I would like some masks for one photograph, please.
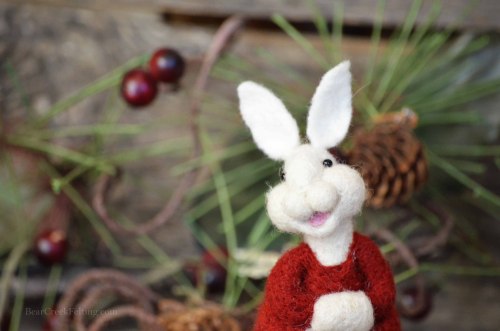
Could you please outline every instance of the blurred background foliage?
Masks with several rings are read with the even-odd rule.
[[[188,126],[190,113],[166,112],[152,116],[138,114],[131,120],[117,90],[125,73],[148,62],[149,54],[138,56],[84,87],[69,97],[55,103],[42,113],[34,111],[14,65],[9,60],[2,64],[3,80],[8,80],[23,103],[22,110],[2,114],[1,130],[0,207],[4,215],[0,223],[2,271],[0,286],[0,312],[11,310],[11,330],[17,330],[22,318],[25,293],[21,290],[29,279],[28,271],[38,265],[30,249],[52,203],[62,194],[68,196],[75,210],[68,234],[71,246],[66,264],[51,266],[41,306],[52,307],[61,289],[63,270],[68,265],[80,267],[103,266],[137,272],[142,282],[153,286],[166,295],[216,300],[228,308],[251,312],[260,301],[266,272],[281,252],[301,241],[298,237],[279,233],[272,227],[265,210],[265,192],[278,181],[280,164],[267,160],[256,148],[240,118],[234,92],[237,84],[245,80],[254,80],[271,88],[284,102],[303,128],[309,101],[322,73],[344,59],[343,5],[332,2],[332,24],[313,0],[308,2],[313,19],[314,31],[305,33],[279,13],[272,15],[272,22],[296,44],[289,52],[301,53],[317,74],[316,81],[265,48],[257,48],[244,53],[228,50],[218,61],[210,75],[213,82],[227,87],[232,93],[215,94],[210,90],[203,95],[197,132],[177,131],[179,127]],[[500,199],[495,181],[500,165],[497,124],[490,122],[481,110],[475,109],[475,102],[499,94],[500,78],[490,67],[492,52],[486,52],[495,35],[460,32],[453,26],[436,30],[435,23],[447,6],[436,0],[424,22],[417,23],[423,1],[415,0],[402,25],[393,29],[384,28],[385,2],[379,0],[371,32],[368,62],[361,70],[354,65],[354,130],[369,131],[385,116],[398,113],[405,108],[411,109],[419,119],[414,134],[424,147],[429,167],[429,180],[406,204],[379,209],[367,208],[358,219],[358,229],[374,236],[387,256],[394,255],[395,280],[404,287],[417,279],[426,279],[426,291],[446,280],[447,275],[499,277],[498,260],[486,247],[476,228],[476,218],[498,219]],[[122,178],[111,194],[111,214],[126,228],[133,228],[134,221],[123,212],[138,207],[119,203],[125,194],[144,193],[143,201],[159,199],[157,192],[141,183],[132,165],[149,160],[170,163],[168,185],[174,188],[185,173],[196,172],[197,180],[185,196],[184,207],[175,217],[184,221],[204,258],[167,253],[154,233],[125,237],[109,228],[101,219],[92,204],[94,184],[102,174]],[[59,119],[81,102],[104,95],[105,103],[95,120],[77,124],[57,123]],[[401,261],[399,243],[405,243],[413,252],[441,232],[445,236],[435,250],[419,257],[417,265]],[[173,92],[188,105],[195,97],[191,86],[185,84]],[[355,147],[354,139],[348,139],[338,152],[347,153]],[[147,204],[130,214],[143,216],[152,214]],[[224,284],[217,291],[210,291],[211,276]],[[198,139],[201,145],[201,155],[192,159],[191,152]],[[375,234],[379,229],[391,231],[393,241]],[[193,274],[188,265],[204,263],[212,261]],[[312,33],[320,38],[321,45],[311,43],[308,37]],[[446,219],[454,220],[449,231],[442,232]],[[8,297],[15,279],[18,285],[13,297]]]

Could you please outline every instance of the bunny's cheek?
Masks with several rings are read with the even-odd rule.
[[[345,217],[351,217],[355,215],[360,211],[365,198],[366,191],[364,182],[360,174],[356,170],[345,165],[338,165],[324,172],[323,179],[334,187],[341,198],[337,206],[338,212]]]
[[[284,212],[283,204],[286,194],[287,189],[285,184],[280,184],[271,190],[267,195],[267,210],[270,218],[272,222],[276,227],[282,231],[289,232],[297,232],[293,225],[295,223],[294,219],[293,219]]]

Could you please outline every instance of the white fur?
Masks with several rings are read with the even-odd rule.
[[[325,168],[322,164],[324,159],[334,159],[327,151],[319,149],[308,144],[300,145],[286,160],[284,168],[286,175],[286,180],[269,191],[267,195],[267,208],[271,220],[278,229],[287,232],[303,234],[311,248],[316,253],[315,245],[311,244],[314,237],[319,239],[329,237],[335,233],[337,227],[345,222],[350,223],[352,219],[361,209],[365,195],[365,186],[362,178],[357,171],[345,165],[335,164],[330,168]],[[317,211],[330,211],[331,215],[321,227],[313,227],[306,221]],[[323,194],[317,191],[320,184],[324,189]],[[352,229],[346,233],[352,235]],[[333,250],[332,255],[338,254]]]
[[[274,188],[267,194],[267,208],[272,222],[282,231],[302,234],[320,262],[329,265],[342,263],[345,259],[352,235],[352,219],[360,210],[365,198],[365,186],[360,174],[349,166],[337,164],[327,149],[341,142],[348,130],[352,116],[350,63],[345,60],[324,75],[313,97],[309,111],[307,131],[311,144],[301,144],[297,124],[280,100],[269,90],[253,82],[242,83],[238,88],[241,113],[258,147],[271,158],[284,160],[285,181]],[[320,212],[329,214],[325,222],[319,226],[310,222],[312,216]],[[332,160],[333,167],[325,167],[322,162],[327,159]]]
[[[339,197],[337,191],[333,185],[323,180],[319,179],[318,180],[312,181],[307,190],[305,199],[310,205],[311,209],[317,212],[327,212],[332,211],[335,206],[337,205]]]
[[[349,252],[349,249],[353,239],[353,221],[344,221],[338,225],[332,234],[324,237],[319,237],[307,235],[304,236],[304,240],[311,248],[320,263],[325,266],[334,266],[340,264],[346,260]]]
[[[364,181],[360,174],[354,169],[344,164],[340,164],[331,168],[331,171],[325,171],[324,180],[328,183],[335,186],[337,190],[337,193],[346,203],[339,204],[336,211],[341,218],[350,219],[359,214],[361,210],[366,197],[366,189]]]
[[[341,142],[347,134],[351,120],[352,114],[352,98],[350,65],[350,61],[344,61],[326,73],[322,78],[312,99],[308,117],[307,135],[312,145],[323,148],[330,148],[335,146]]]
[[[354,169],[337,163],[327,149],[341,143],[348,131],[352,115],[351,102],[351,75],[349,71],[350,62],[343,62],[324,75],[313,97],[309,112],[307,134],[311,144],[300,144],[297,125],[280,100],[268,90],[254,83],[248,82],[244,83],[238,88],[241,112],[245,122],[251,130],[257,146],[271,158],[284,160],[285,181],[272,188],[267,195],[267,209],[271,220],[276,227],[283,231],[302,234],[318,260],[324,266],[338,265],[346,261],[353,238],[353,217],[360,211],[365,198],[365,186],[361,175]],[[363,292],[345,292],[322,295],[315,304],[311,327],[311,331],[368,331],[373,325],[373,309],[370,301]],[[312,215],[327,214],[323,224],[317,224],[310,222]],[[325,167],[322,162],[327,159],[332,160],[332,167]]]
[[[275,96],[271,91],[262,86],[252,82],[244,82],[238,86],[238,93],[240,101],[240,110],[244,121],[251,131],[254,140],[257,146],[270,158],[276,160],[282,160],[297,147],[300,143],[299,131],[296,122],[287,110],[282,101]]]
[[[321,296],[316,302],[314,306],[314,313],[311,325],[310,331],[368,331],[372,329],[374,322],[374,317],[373,308],[369,299],[363,292],[359,291],[354,292],[350,291],[334,293]]]
[[[288,189],[286,183],[281,183],[268,192],[267,197],[267,211],[272,222],[279,230],[292,233],[296,232],[294,224],[295,223],[294,219],[287,215],[284,211],[284,198],[286,195]]]

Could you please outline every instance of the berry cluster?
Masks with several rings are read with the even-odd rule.
[[[185,63],[183,58],[176,50],[168,48],[161,48],[154,52],[150,59],[148,69],[137,68],[129,71],[123,77],[121,85],[121,94],[124,100],[132,107],[141,107],[149,105],[156,97],[158,90],[158,83],[176,84],[183,75],[185,67]]]

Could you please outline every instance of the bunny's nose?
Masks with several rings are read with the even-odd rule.
[[[306,200],[306,196],[305,192],[297,190],[292,189],[287,192],[284,200],[283,201],[283,207],[286,214],[290,217],[296,219],[308,219],[313,212],[313,211],[308,204]]]
[[[319,212],[328,212],[332,211],[337,204],[339,196],[333,185],[330,184],[324,181],[318,181],[320,180],[312,182],[310,186],[306,193],[306,199],[308,204],[312,210]]]

